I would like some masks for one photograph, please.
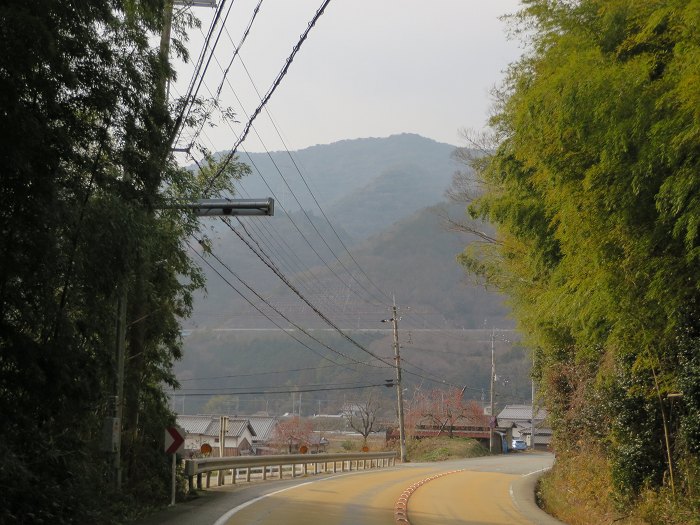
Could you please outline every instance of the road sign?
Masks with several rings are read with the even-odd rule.
[[[182,452],[184,447],[185,435],[185,429],[175,426],[165,429],[165,452],[168,454],[174,454]]]

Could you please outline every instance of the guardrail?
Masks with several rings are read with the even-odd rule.
[[[282,479],[286,469],[293,478],[299,475],[309,475],[309,465],[313,465],[313,473],[326,472],[337,472],[339,463],[341,471],[352,471],[354,462],[355,470],[394,466],[397,452],[376,452],[374,453],[312,454],[251,456],[226,457],[189,459],[185,460],[185,475],[188,479],[189,490],[194,490],[194,480],[196,476],[198,489],[202,489],[202,474],[207,474],[206,487],[209,487],[211,473],[216,471],[223,472],[231,471],[232,483],[236,483],[239,478],[243,477],[247,483],[251,481],[252,476],[259,477],[264,480],[276,473],[278,479]],[[225,480],[225,475],[218,475],[218,485],[222,485]]]

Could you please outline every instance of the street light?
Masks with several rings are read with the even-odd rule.
[[[201,199],[191,203],[187,203],[169,206],[171,208],[194,210],[196,216],[274,216],[274,199],[270,198],[264,199]]]

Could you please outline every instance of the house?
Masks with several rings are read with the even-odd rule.
[[[497,418],[500,426],[512,427],[513,439],[523,439],[530,447],[532,442],[531,438],[532,428],[532,405],[526,405],[506,405],[504,409],[499,413]],[[534,420],[535,426],[535,437],[534,441],[535,447],[544,449],[549,447],[551,443],[552,431],[547,422],[547,418],[548,414],[546,409],[541,407],[536,407]]]
[[[206,444],[211,447],[211,454],[214,458],[220,455],[220,426],[221,416],[211,415],[178,415],[177,424],[185,430],[185,453],[191,455],[202,453],[202,446]],[[224,440],[224,456],[239,456],[253,453],[253,443],[255,432],[249,420],[240,418],[227,418],[226,433]]]
[[[255,455],[273,454],[277,452],[271,445],[271,443],[278,420],[276,417],[256,415],[251,416],[237,416],[242,419],[248,419],[254,431],[252,443],[252,448]]]
[[[313,433],[309,439],[308,450],[312,453],[323,453],[327,451],[329,444],[329,440],[323,436],[317,433]]]

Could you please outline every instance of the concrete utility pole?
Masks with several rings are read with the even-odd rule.
[[[534,450],[535,448],[535,388],[534,377],[532,380],[532,392],[531,397],[532,401],[531,424],[531,444],[530,448]]]
[[[400,452],[400,458],[402,463],[407,462],[407,453],[405,435],[403,401],[402,374],[400,356],[400,349],[398,333],[398,322],[399,318],[397,314],[397,309],[394,298],[393,306],[391,308],[392,315],[391,319],[385,319],[381,322],[392,322],[393,328],[393,342],[395,358],[397,399],[398,407],[399,430]]]
[[[219,448],[219,457],[223,458],[225,454],[225,445],[227,430],[228,416],[220,416]],[[225,471],[220,470],[218,474],[218,482],[219,486],[224,485],[224,479]]]
[[[493,452],[493,440],[495,423],[496,421],[495,416],[494,397],[495,375],[494,339],[494,331],[492,327],[491,340],[491,363],[490,386],[490,403],[489,438],[490,436],[489,445],[489,449],[492,454]]]

